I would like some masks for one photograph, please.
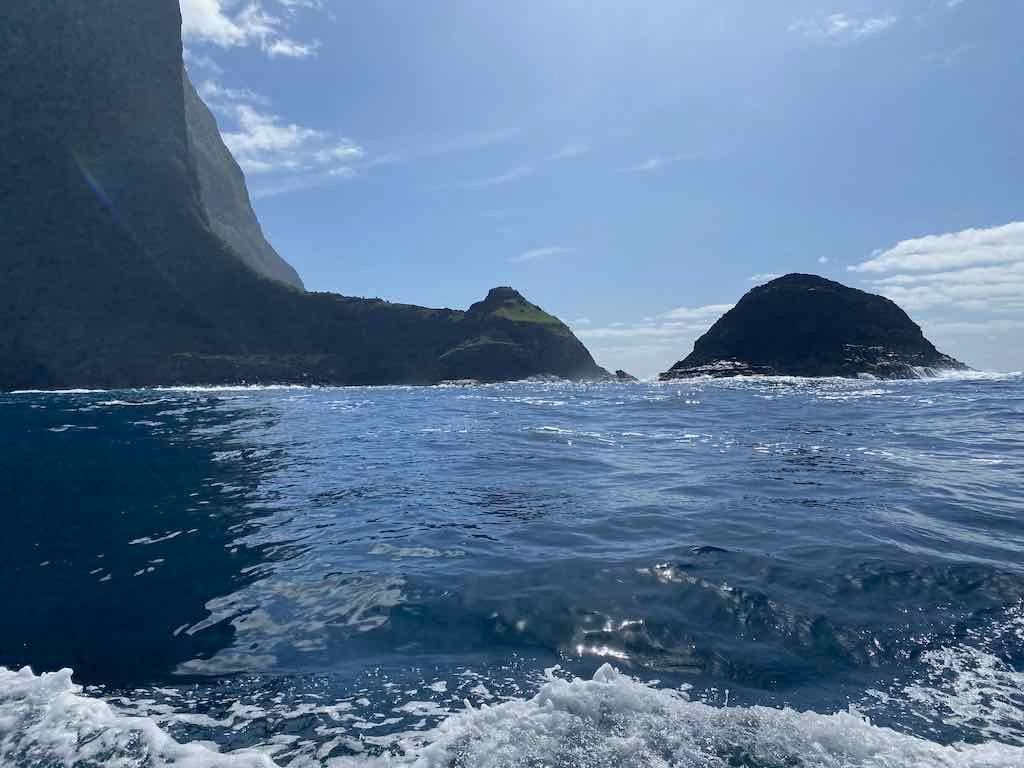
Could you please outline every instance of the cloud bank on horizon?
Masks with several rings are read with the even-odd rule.
[[[928,0],[733,3],[649,5],[645,14],[627,13],[610,0],[578,6],[538,5],[532,14],[442,2],[430,6],[342,4],[326,0],[180,0],[188,69],[246,175],[267,233],[311,287],[444,306],[466,306],[496,284],[509,284],[570,323],[602,364],[650,377],[672,365],[747,289],[791,271],[813,272],[892,298],[909,312],[939,348],[981,369],[1024,370],[1024,224],[1017,201],[1024,199],[1024,154],[1019,151],[1019,108],[1004,96],[1024,74],[1012,31],[1024,22],[1024,8]]]

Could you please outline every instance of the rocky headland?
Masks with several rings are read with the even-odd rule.
[[[178,0],[22,0],[0,4],[0,94],[6,115],[0,123],[0,330],[0,389],[139,386],[224,383],[427,384],[450,380],[496,381],[547,375],[576,379],[608,378],[568,327],[509,288],[497,288],[467,311],[436,309],[305,291],[297,273],[267,242],[251,207],[243,175],[221,139],[216,122],[192,86],[184,69]]]

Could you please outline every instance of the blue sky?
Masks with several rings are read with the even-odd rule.
[[[586,0],[525,0],[519,3],[304,0],[181,0],[188,70],[245,170],[266,235],[311,288],[434,306],[466,307],[496,285],[510,285],[571,324],[602,364],[649,377],[683,357],[715,318],[760,279],[792,271],[813,272],[893,297],[905,307],[940,348],[980,368],[1024,370],[1024,4],[1011,0],[651,1],[639,4]]]

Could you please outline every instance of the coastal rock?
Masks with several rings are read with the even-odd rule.
[[[617,381],[621,383],[639,383],[639,379],[625,371],[620,369],[621,370],[616,370],[614,376]]]
[[[0,96],[7,116],[0,124],[0,287],[0,389],[254,383],[427,384],[459,379],[502,380],[547,374],[570,378],[595,378],[606,374],[565,326],[509,289],[499,289],[468,312],[301,291],[300,279],[263,238],[239,170],[215,132],[217,127],[184,74],[179,0],[38,0],[0,4]]]
[[[965,370],[966,365],[938,351],[905,312],[892,301],[815,275],[791,274],[752,289],[696,342],[692,353],[659,377],[666,380],[703,376],[724,377],[747,375],[785,375],[811,377],[837,376],[842,377],[872,376],[883,379],[916,378],[945,370]]]

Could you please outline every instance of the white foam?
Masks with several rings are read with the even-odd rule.
[[[143,766],[185,768],[273,768],[274,762],[265,755],[251,751],[239,751],[229,754],[221,754],[200,743],[179,743],[162,731],[152,719],[126,716],[118,713],[106,702],[82,695],[81,688],[73,683],[69,669],[37,676],[27,667],[17,672],[0,667],[0,766],[66,766],[70,768],[98,768],[103,765],[130,768]]]
[[[334,760],[331,766],[381,766],[505,768],[516,766],[585,766],[589,768],[724,768],[735,765],[771,767],[799,765],[803,768],[1014,768],[1024,765],[1024,749],[997,743],[946,746],[874,726],[854,711],[827,715],[761,707],[721,709],[687,699],[684,692],[652,688],[625,676],[605,664],[590,681],[561,679],[552,674],[534,698],[461,711],[428,732],[403,734],[399,741],[405,755]]]
[[[933,724],[968,730],[987,738],[1015,744],[1024,744],[1024,673],[1015,669],[988,646],[996,638],[1007,638],[1015,644],[1024,639],[1024,602],[1008,610],[1004,619],[987,626],[966,631],[967,643],[930,650],[921,655],[918,674],[910,680],[895,683],[888,692],[868,691],[867,695],[878,701],[887,712],[907,714],[919,721]]]
[[[46,395],[85,394],[104,393],[110,391],[102,389],[80,389],[46,390],[36,389],[14,390],[8,393],[12,395],[37,395],[42,394]]]
[[[426,732],[413,728],[397,735],[362,736],[363,744],[384,747],[384,756],[328,757],[341,742],[359,752],[359,740],[331,732],[332,744],[306,744],[302,767],[324,765],[333,768],[441,768],[446,765],[479,768],[513,768],[521,766],[612,768],[725,768],[729,766],[828,768],[1019,768],[1024,764],[1024,748],[998,743],[946,746],[872,725],[855,711],[826,715],[763,707],[719,708],[688,699],[684,691],[656,688],[627,677],[605,664],[590,680],[564,679],[553,669],[535,697],[475,708],[469,704]],[[266,742],[248,750],[222,753],[210,742],[177,743],[152,718],[122,714],[106,702],[84,696],[68,670],[36,676],[27,668],[15,673],[0,667],[0,764],[7,766],[52,766],[142,768],[274,768],[272,754],[283,753],[296,737],[268,736]],[[428,702],[413,702],[395,711],[408,715],[442,716],[445,710]],[[240,707],[229,716],[232,728],[261,715]],[[357,721],[369,730],[398,722],[398,718],[373,716],[381,722]]]

